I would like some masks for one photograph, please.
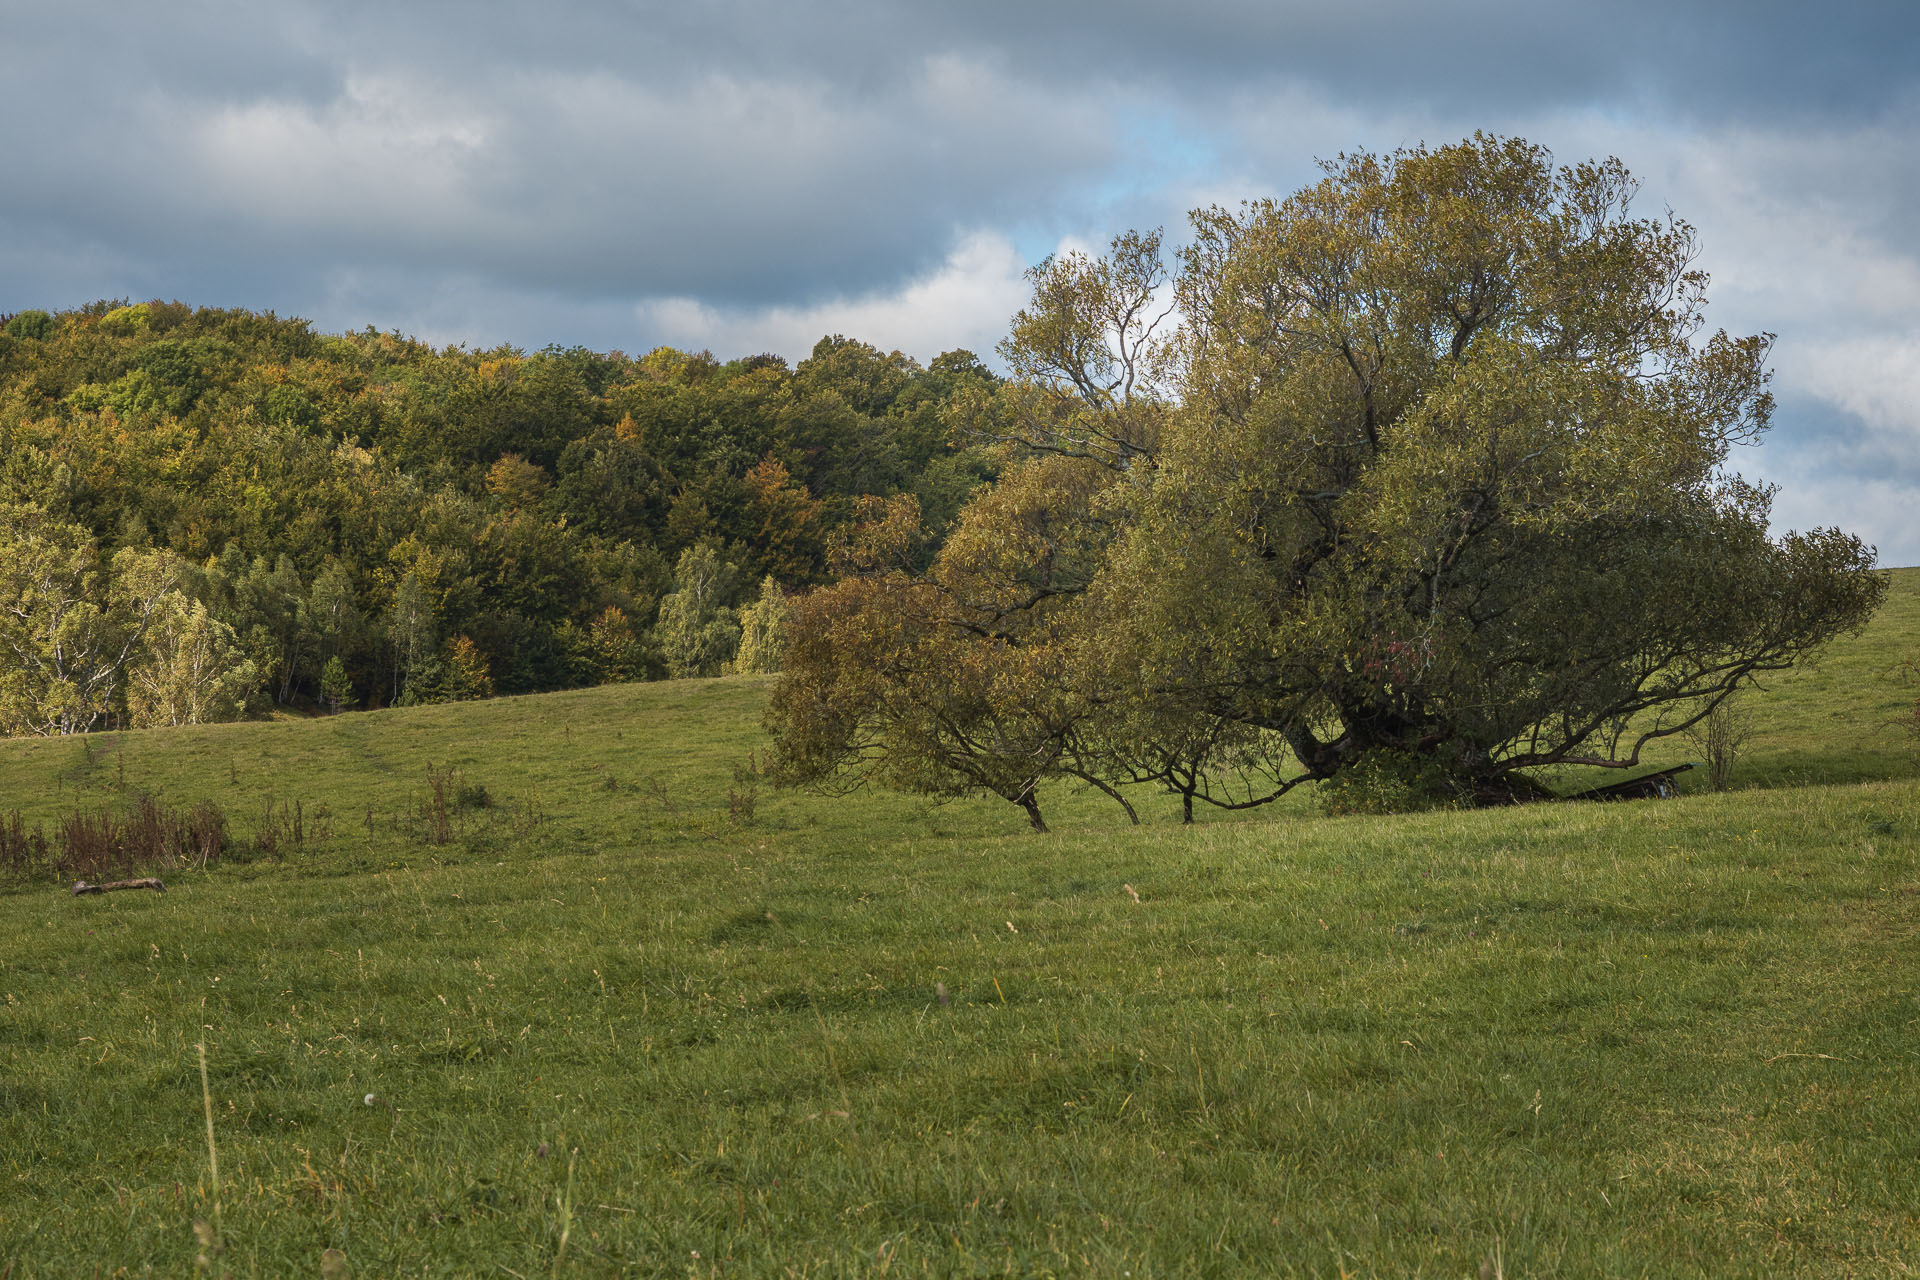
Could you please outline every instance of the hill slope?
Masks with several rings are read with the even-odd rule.
[[[665,839],[714,822],[730,825],[729,793],[744,794],[751,782],[739,775],[766,745],[758,723],[766,677],[611,685],[553,694],[295,720],[0,742],[0,812],[17,807],[30,822],[45,822],[85,801],[114,801],[139,790],[181,801],[213,798],[248,832],[267,805],[298,802],[330,811],[336,832],[364,835],[371,811],[378,844],[407,821],[424,797],[427,766],[456,768],[500,799],[535,803],[573,837],[595,844]],[[1920,692],[1898,669],[1902,659],[1920,656],[1920,569],[1895,570],[1888,602],[1863,635],[1834,643],[1817,665],[1774,678],[1749,698],[1755,722],[1733,782],[1736,787],[1897,778],[1912,775],[1913,748],[1892,725]],[[869,837],[1024,830],[1018,810],[997,800],[935,805],[914,797],[878,794],[831,800],[758,788],[754,815],[757,827],[778,831],[857,832]],[[1046,799],[1068,824],[1111,825],[1119,814],[1110,802],[1057,789]],[[1686,739],[1669,739],[1649,750],[1648,767],[1663,767],[1698,755]],[[1146,803],[1149,820],[1176,821],[1176,806]],[[1290,808],[1310,807],[1310,792],[1297,793]],[[1618,775],[1586,770],[1577,776],[1609,781]],[[1683,787],[1705,785],[1698,773],[1683,777]]]
[[[300,801],[306,842],[270,859],[170,877],[170,892],[73,899],[47,886],[0,893],[0,1252],[18,1276],[191,1268],[195,1220],[215,1222],[196,1045],[206,1045],[225,1249],[208,1260],[237,1274],[312,1273],[334,1247],[362,1274],[1475,1274],[1886,1274],[1919,1268],[1920,785],[1885,721],[1913,694],[1891,672],[1920,632],[1920,576],[1906,570],[1872,630],[1768,691],[1746,781],[1823,781],[1667,801],[1331,821],[1295,811],[1182,831],[1164,808],[1138,831],[1086,796],[1056,801],[1062,835],[1033,837],[1012,806],[776,795],[751,779],[762,687],[751,679],[627,687],[313,721],[0,745],[3,794],[39,819],[148,788],[173,798],[217,797],[245,835],[272,802]],[[428,843],[426,765],[457,767],[469,798],[448,844]]]

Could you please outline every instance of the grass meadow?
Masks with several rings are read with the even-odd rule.
[[[146,795],[223,806],[236,844],[274,846],[218,866],[167,873],[168,890],[73,898],[47,879],[0,881],[0,1277],[121,1275],[1236,1276],[1392,1277],[1914,1275],[1920,1266],[1920,769],[1893,722],[1920,694],[1897,665],[1920,652],[1920,571],[1903,571],[1873,627],[1753,698],[1754,729],[1729,791],[1657,801],[1334,820],[1300,801],[1180,828],[1175,803],[1146,804],[1138,829],[1097,794],[1047,796],[1052,835],[1032,835],[1013,805],[778,793],[756,777],[765,682],[744,678],[634,686],[340,717],[0,744],[0,805],[32,824]],[[451,770],[440,833],[427,768]]]

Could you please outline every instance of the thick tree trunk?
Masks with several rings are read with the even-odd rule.
[[[1044,820],[1036,800],[1030,792],[1025,796],[1021,797],[1017,802],[1026,812],[1032,828],[1036,833],[1048,833],[1049,829]]]

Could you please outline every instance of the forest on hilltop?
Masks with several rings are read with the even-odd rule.
[[[320,334],[308,322],[243,310],[115,301],[63,312],[21,311],[0,324],[0,533],[9,601],[35,600],[36,619],[0,636],[12,650],[0,711],[7,733],[224,718],[277,704],[371,706],[715,672],[733,657],[743,615],[777,609],[782,591],[826,581],[828,545],[868,496],[913,495],[937,531],[997,467],[968,429],[995,414],[1000,381],[968,351],[946,353],[927,365],[835,335],[794,366],[771,354],[727,361],[663,347],[636,358],[618,351],[439,348],[392,333]],[[81,649],[112,671],[91,685],[71,667]]]

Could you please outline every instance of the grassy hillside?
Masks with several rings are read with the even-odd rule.
[[[1055,837],[1031,836],[1012,805],[780,795],[752,777],[763,688],[751,679],[638,686],[340,718],[0,745],[0,802],[38,820],[149,790],[174,799],[217,798],[243,837],[298,802],[305,841],[274,858],[169,877],[170,891],[74,899],[44,884],[0,893],[0,1275],[179,1274],[195,1266],[194,1221],[216,1221],[196,1045],[205,1044],[221,1181],[214,1272],[313,1275],[331,1247],[361,1276],[426,1274],[1891,1275],[1920,1269],[1920,791],[1911,754],[1885,723],[1916,694],[1892,669],[1920,646],[1920,574],[1905,570],[1873,628],[1757,698],[1757,733],[1733,793],[1655,802],[1331,821],[1310,806],[1182,831],[1165,805],[1136,831],[1098,797],[1054,797]],[[426,842],[427,765],[456,767],[470,801],[449,844]]]
[[[1811,664],[1766,680],[1764,690],[1751,699],[1755,715],[1751,749],[1734,785],[1774,785],[1910,776],[1917,745],[1894,728],[1904,711],[1911,724],[1911,709],[1920,692],[1920,671],[1901,671],[1903,662],[1920,663],[1920,567],[1892,570],[1892,587],[1885,605],[1863,635],[1837,643]]]
[[[212,797],[227,810],[241,836],[253,831],[267,807],[299,803],[331,814],[337,848],[382,848],[397,839],[424,797],[427,765],[455,768],[501,803],[501,812],[477,814],[472,826],[498,825],[509,802],[532,803],[570,838],[594,844],[635,845],[717,832],[735,825],[728,794],[744,795],[752,781],[737,776],[766,745],[758,724],[766,678],[743,678],[608,686],[564,693],[332,717],[0,742],[0,811],[17,807],[30,822],[47,821],[85,803],[114,803],[140,790],[183,802]],[[1920,569],[1901,569],[1885,607],[1863,635],[1837,642],[1816,664],[1773,678],[1748,698],[1755,724],[1734,779],[1735,788],[1902,778],[1914,774],[1915,750],[1892,723],[1920,692],[1897,668],[1902,659],[1920,657]],[[867,794],[839,801],[777,792],[755,788],[754,826],[763,831],[883,839],[1024,831],[1024,816],[999,800],[938,804],[899,795]],[[1050,820],[1073,826],[1113,826],[1119,813],[1110,801],[1057,788],[1045,798]],[[1696,746],[1678,737],[1648,749],[1649,768],[1696,757]],[[1177,804],[1142,798],[1148,821],[1177,822]],[[1610,781],[1620,774],[1569,770],[1563,784]],[[1310,788],[1294,794],[1283,811],[1312,811]],[[1681,779],[1685,788],[1705,785],[1697,772]]]

